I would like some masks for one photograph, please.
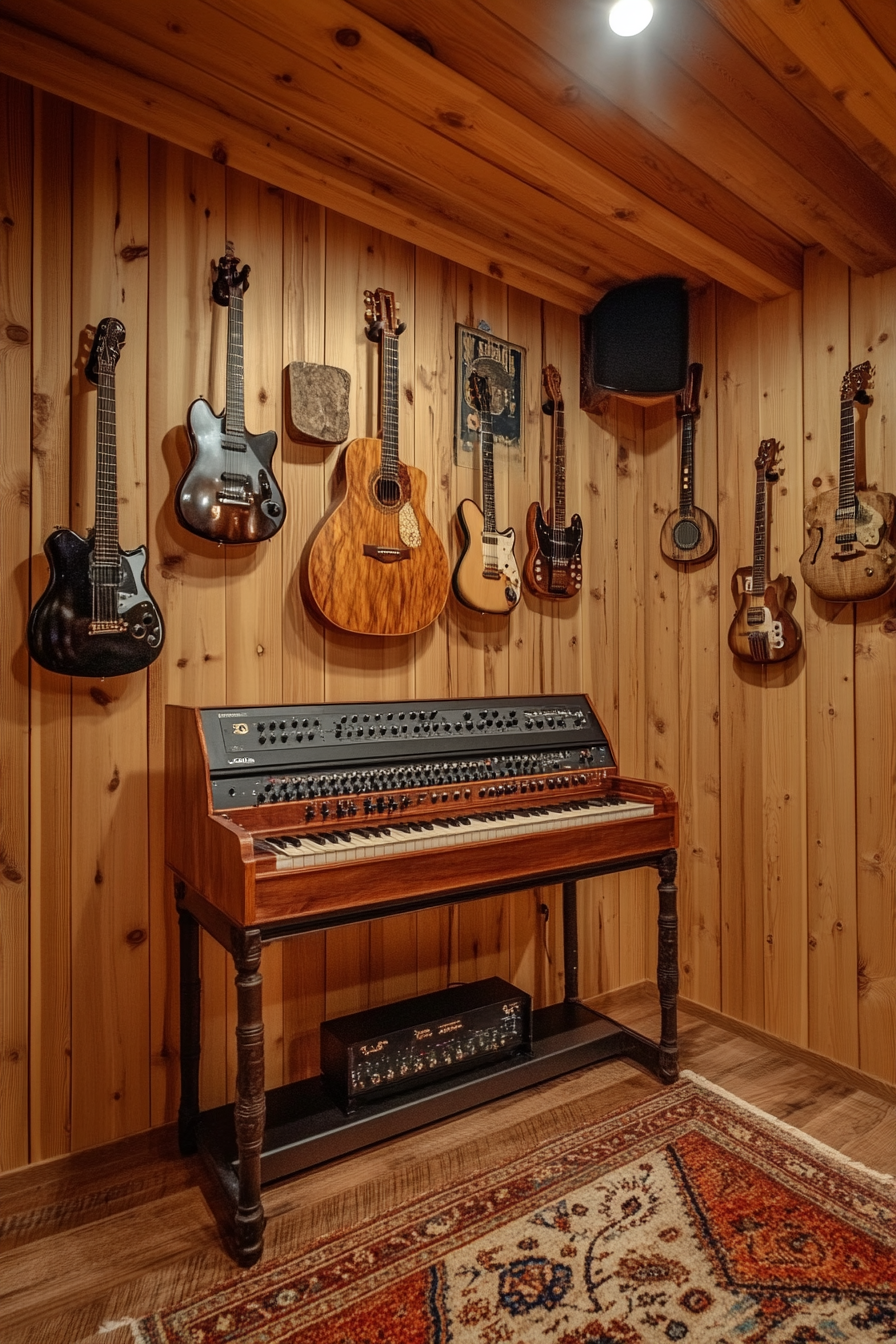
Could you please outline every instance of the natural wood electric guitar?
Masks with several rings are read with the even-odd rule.
[[[400,636],[420,631],[436,619],[447,602],[449,569],[445,548],[425,515],[426,478],[423,472],[400,461],[398,453],[399,425],[399,366],[398,339],[405,326],[397,321],[398,306],[392,292],[380,289],[365,292],[368,338],[380,344],[380,437],[353,440],[343,452],[341,492],[307,544],[302,560],[300,583],[304,602],[315,616],[337,629],[358,634]]]
[[[822,598],[830,601],[855,602],[876,598],[888,590],[896,580],[896,550],[891,540],[896,501],[893,494],[856,488],[855,437],[856,407],[863,407],[871,402],[867,390],[874,371],[866,360],[846,372],[841,385],[840,452],[839,487],[814,497],[806,506],[805,519],[810,538],[809,543],[800,560],[801,573],[807,585]]]
[[[560,601],[575,596],[582,588],[582,568],[581,553],[583,530],[581,518],[576,513],[567,528],[565,495],[566,463],[564,412],[560,374],[554,366],[549,365],[542,371],[552,417],[551,450],[552,476],[552,503],[545,516],[539,502],[530,505],[526,522],[528,550],[524,566],[524,578],[528,587],[537,597]]]
[[[462,500],[457,511],[457,518],[463,541],[463,549],[454,572],[453,583],[455,595],[465,606],[483,614],[506,615],[519,603],[521,582],[514,551],[515,532],[511,527],[500,533],[496,527],[491,399],[488,379],[474,369],[470,375],[471,400],[479,415],[484,511],[471,499]]]
[[[243,297],[248,287],[249,265],[241,267],[230,243],[225,256],[220,259],[213,289],[215,302],[228,309],[227,336],[227,385],[225,410],[219,417],[203,397],[194,401],[188,410],[187,425],[191,447],[191,461],[175,492],[175,510],[181,525],[197,535],[222,544],[247,544],[269,539],[281,528],[286,516],[286,505],[270,464],[278,442],[274,430],[252,435],[245,427],[244,405]]]
[[[778,480],[780,474],[776,469],[779,446],[775,439],[762,440],[756,462],[756,494],[753,566],[738,568],[732,580],[732,593],[738,608],[728,632],[728,644],[733,654],[746,661],[763,664],[786,661],[797,653],[802,641],[801,629],[790,613],[795,601],[795,589],[789,576],[781,575],[771,581],[768,576],[767,547],[768,486]]]
[[[95,524],[87,539],[66,528],[57,528],[43,544],[50,568],[49,584],[30,614],[27,633],[30,654],[37,663],[51,671],[71,676],[110,677],[139,671],[154,661],[161,651],[164,635],[162,617],[145,583],[146,547],[124,552],[119,546],[117,472],[115,370],[125,338],[125,326],[115,317],[101,320],[84,373],[98,387],[96,437],[97,450]]]
[[[669,560],[686,564],[709,559],[714,555],[717,543],[716,526],[709,515],[694,504],[694,455],[695,423],[700,413],[699,398],[703,367],[701,363],[692,363],[689,367],[685,391],[678,399],[678,415],[682,424],[680,468],[679,507],[667,516],[661,531],[660,542],[661,551]]]

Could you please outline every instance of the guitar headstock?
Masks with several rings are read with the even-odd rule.
[[[393,292],[380,288],[375,291],[364,290],[366,331],[367,339],[378,343],[384,331],[398,338],[404,331],[407,325],[396,318],[400,308]]]
[[[701,363],[694,362],[689,365],[685,389],[677,398],[677,412],[679,419],[685,416],[696,417],[700,415],[700,407],[699,402],[703,368]]]
[[[841,402],[856,401],[866,404],[871,400],[867,392],[876,371],[867,360],[862,363],[854,366],[846,372],[842,381],[840,398]]]
[[[562,400],[561,393],[561,377],[559,372],[554,365],[549,365],[544,367],[543,372],[543,378],[545,391],[549,400],[555,406]]]
[[[91,383],[96,384],[100,373],[111,373],[119,360],[121,349],[125,343],[125,326],[118,318],[108,317],[101,320],[97,328],[90,354],[85,367],[85,375]]]
[[[489,379],[482,373],[473,368],[470,372],[469,379],[470,402],[481,415],[484,413],[490,414],[491,408],[491,396]]]
[[[773,483],[778,480],[782,469],[778,470],[778,460],[782,450],[777,440],[770,438],[761,441],[758,455],[754,463],[757,473],[761,471],[764,475],[766,480]]]
[[[226,254],[219,259],[212,291],[215,302],[224,307],[229,306],[231,296],[243,295],[249,287],[248,276],[251,268],[246,264],[240,270],[239,259],[234,255],[233,244],[228,241]]]

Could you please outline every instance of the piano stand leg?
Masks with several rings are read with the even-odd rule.
[[[575,881],[563,882],[562,891],[563,945],[564,955],[564,998],[566,1002],[575,1002],[579,999],[578,976],[578,936],[577,913],[577,885]]]
[[[231,945],[236,972],[237,1008],[237,1069],[235,1123],[238,1157],[238,1201],[234,1221],[236,1257],[240,1266],[251,1266],[262,1254],[265,1219],[261,1199],[260,1162],[265,1125],[264,1050],[264,1032],[262,1016],[261,935],[257,928],[237,929],[231,930]]]
[[[178,1141],[181,1152],[185,1155],[195,1153],[197,1148],[197,1127],[199,1119],[199,1082],[201,985],[199,971],[199,926],[197,920],[183,907],[184,884],[178,881],[175,886],[179,926],[180,991],[180,1061],[181,1095],[178,1117]]]
[[[677,998],[679,981],[678,960],[678,926],[676,902],[677,890],[675,881],[677,866],[677,851],[669,850],[661,856],[657,864],[660,877],[658,889],[659,896],[657,981],[661,1008],[661,1035],[659,1047],[659,1069],[661,1082],[668,1083],[676,1082],[678,1075]]]

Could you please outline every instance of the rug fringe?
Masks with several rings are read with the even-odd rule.
[[[877,1171],[854,1159],[798,1128],[764,1111],[691,1070],[680,1070],[679,1077],[721,1097],[734,1105],[749,1112],[783,1130],[790,1136],[800,1140],[833,1162],[852,1171],[866,1176],[886,1186],[893,1187],[896,1181],[892,1175]]]
[[[98,1335],[110,1333],[125,1326],[129,1326],[132,1339],[138,1342],[144,1338],[140,1326],[140,1321],[136,1318],[131,1318],[127,1317],[118,1320],[106,1321],[99,1326]]]

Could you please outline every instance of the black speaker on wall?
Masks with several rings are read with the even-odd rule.
[[[685,387],[688,365],[688,298],[684,280],[678,277],[660,276],[630,283],[611,290],[599,300],[592,312],[581,319],[581,359],[580,404],[583,410],[596,411],[609,392],[648,404],[672,396]]]

